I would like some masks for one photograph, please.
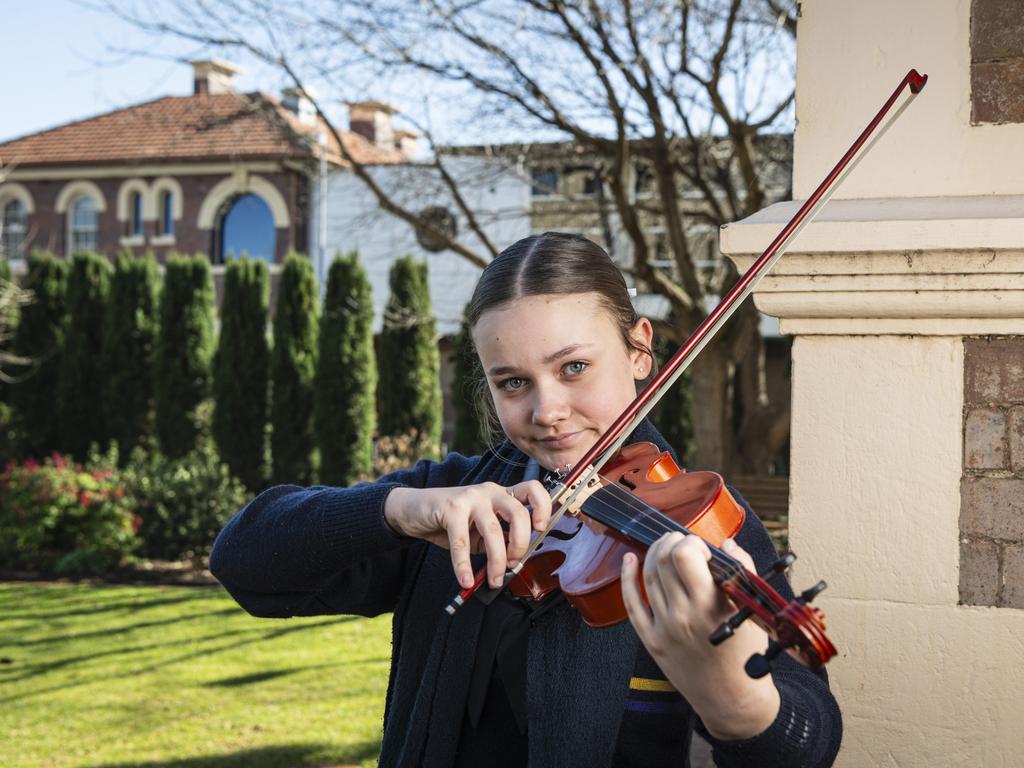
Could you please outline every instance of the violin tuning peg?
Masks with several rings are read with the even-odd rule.
[[[711,644],[716,646],[733,636],[734,632],[753,612],[748,608],[743,608],[729,619],[718,626],[709,637]]]
[[[749,676],[756,679],[760,679],[771,672],[771,664],[775,657],[779,655],[784,649],[783,646],[770,641],[767,651],[763,654],[755,654],[750,657],[745,665],[745,670]]]
[[[784,555],[780,558],[773,562],[769,569],[757,575],[762,578],[770,578],[785,573],[793,564],[796,561],[797,557],[794,553],[790,552]]]
[[[827,587],[827,583],[822,580],[811,587],[803,591],[797,599],[802,604],[806,604],[810,602]]]
[[[789,569],[797,559],[797,557],[793,552],[788,552],[782,557],[775,561],[772,566],[772,570],[776,573],[782,574]]]

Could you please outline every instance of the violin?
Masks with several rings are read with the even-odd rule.
[[[574,467],[551,486],[552,513],[546,530],[534,535],[523,559],[506,573],[502,588],[485,588],[485,569],[478,571],[473,586],[461,590],[445,608],[451,615],[472,596],[489,603],[506,586],[519,596],[537,599],[560,588],[588,624],[601,628],[627,619],[619,582],[622,558],[631,550],[642,560],[647,548],[665,533],[676,531],[700,535],[711,549],[710,569],[715,582],[738,608],[737,613],[714,630],[708,640],[715,645],[727,640],[749,618],[766,630],[770,640],[767,652],[750,657],[745,669],[753,678],[767,675],[773,658],[784,650],[812,669],[822,666],[837,652],[825,633],[824,613],[808,604],[827,586],[821,580],[792,600],[785,600],[765,579],[785,571],[796,558],[791,553],[774,562],[769,574],[754,574],[717,546],[743,526],[744,512],[729,493],[721,476],[712,472],[684,472],[654,445],[641,443],[622,448],[627,438],[697,356],[826,202],[860,159],[925,86],[928,77],[911,69],[855,141],[779,234],[659,372]],[[890,113],[909,88],[909,95],[895,112]]]

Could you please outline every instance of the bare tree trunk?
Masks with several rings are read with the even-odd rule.
[[[726,476],[730,474],[734,457],[732,441],[732,366],[720,343],[711,343],[693,363],[692,394],[692,418],[695,448],[693,468],[717,471]]]

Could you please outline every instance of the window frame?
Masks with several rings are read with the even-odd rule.
[[[28,207],[19,197],[12,197],[4,202],[0,214],[0,224],[2,228],[0,246],[4,258],[9,261],[24,259],[24,251],[28,228]],[[8,211],[14,207],[20,210],[20,218],[16,221],[11,221],[8,216]],[[16,233],[18,237],[16,244],[12,247],[11,242]]]
[[[69,257],[81,252],[92,251],[98,251],[100,229],[99,222],[100,209],[96,201],[90,194],[80,194],[70,202],[67,212],[67,253]],[[93,225],[79,225],[76,220],[79,205],[86,202],[92,206]],[[77,244],[77,240],[84,233],[89,235],[92,246],[82,247]]]

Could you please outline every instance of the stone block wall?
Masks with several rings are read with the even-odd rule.
[[[960,600],[961,604],[1024,608],[1024,337],[968,338],[964,340],[964,383],[963,474],[961,482],[960,544]]]
[[[1024,123],[1024,10],[1019,0],[973,0],[971,7],[971,98],[973,123]]]

